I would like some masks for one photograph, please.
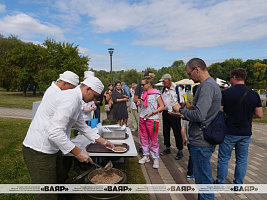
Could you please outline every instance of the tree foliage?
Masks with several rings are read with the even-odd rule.
[[[1,57],[0,66],[0,86],[4,88],[8,91],[13,88],[13,89],[20,88],[23,92],[25,96],[27,88],[32,88],[34,95],[37,87],[44,91],[50,86],[51,82],[57,80],[59,74],[68,70],[73,72],[80,76],[82,81],[84,71],[88,70],[88,64],[89,58],[85,56],[80,55],[78,51],[78,46],[68,43],[62,42],[56,42],[55,40],[47,39],[43,45],[37,45],[30,43],[25,43],[12,36],[5,38],[0,34],[0,59]]]
[[[72,43],[60,42],[50,39],[45,40],[44,45],[38,45],[21,41],[17,37],[12,35],[6,38],[0,34],[0,87],[5,88],[7,91],[21,89],[26,96],[26,90],[30,87],[33,91],[34,95],[37,87],[42,91],[44,91],[50,86],[51,82],[57,80],[60,74],[67,70],[72,71],[78,75],[81,82],[84,75],[84,71],[88,71],[88,62],[91,60],[86,56],[79,55],[78,46]],[[244,60],[232,58],[221,62],[214,63],[208,67],[208,71],[213,78],[219,78],[227,81],[231,70],[240,67],[246,69],[247,75],[246,84],[266,84],[267,76],[267,59],[259,60],[260,59],[243,61]],[[145,71],[150,71],[155,74],[154,83],[157,83],[163,74],[171,74],[173,82],[175,82],[188,77],[185,70],[185,63],[181,60],[175,60],[170,67],[164,66],[158,69],[151,68],[147,68],[143,71],[139,72],[135,69],[127,70],[113,71],[113,83],[116,81],[122,81],[128,84],[135,83],[140,83]],[[100,78],[100,79],[106,87],[111,81],[110,71],[93,69],[89,69],[95,72],[95,76]]]

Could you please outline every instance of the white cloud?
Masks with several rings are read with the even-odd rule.
[[[228,44],[234,42],[252,41],[267,37],[267,11],[266,13],[267,4],[267,0],[228,0],[224,1],[220,0],[200,1],[170,0],[149,0],[132,3],[121,0],[93,0],[89,1],[85,0],[73,0],[65,1],[61,0],[58,4],[62,10],[77,13],[81,15],[87,15],[89,23],[94,27],[95,32],[100,33],[106,33],[130,30],[139,34],[140,38],[135,40],[132,44],[136,45],[159,46],[163,47],[168,50],[180,50],[196,48],[210,47]]]
[[[5,11],[6,7],[4,4],[0,4],[0,13],[4,13],[6,10]]]
[[[45,37],[52,37],[56,39],[63,40],[64,40],[64,36],[63,35],[64,31],[58,27],[54,25],[46,23],[46,24],[43,23],[38,20],[31,17],[25,14],[21,13],[13,16],[5,16],[0,22],[0,32],[7,35],[12,34],[17,35],[24,39],[31,39],[40,35],[44,36]]]

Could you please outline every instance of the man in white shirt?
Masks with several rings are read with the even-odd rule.
[[[97,77],[92,77],[82,82],[81,86],[75,88],[75,89],[58,92],[52,95],[46,100],[41,103],[29,128],[26,136],[23,142],[23,153],[24,159],[30,174],[31,178],[33,184],[44,184],[51,183],[49,184],[63,183],[62,154],[72,153],[80,162],[92,162],[92,161],[88,154],[73,144],[70,140],[70,129],[73,125],[84,135],[89,139],[97,142],[108,148],[112,148],[115,146],[112,143],[99,136],[97,129],[92,129],[84,123],[84,119],[81,113],[82,100],[88,102],[99,96],[102,91],[103,91],[104,87],[101,81]],[[57,199],[57,195],[48,195],[49,196],[42,199]]]
[[[184,102],[184,99],[182,98],[181,97],[179,89],[172,81],[171,76],[170,74],[164,74],[161,79],[160,81],[163,81],[164,87],[164,88],[162,92],[163,97],[167,104],[164,109],[162,114],[163,120],[163,128],[164,144],[167,148],[159,154],[163,156],[171,153],[170,148],[171,145],[170,140],[170,128],[172,128],[174,134],[176,145],[177,150],[178,148],[178,152],[175,158],[177,160],[181,159],[183,156],[183,142],[181,134],[181,120],[169,114],[168,111],[171,111],[173,106],[179,102],[179,103]]]
[[[72,89],[76,87],[79,83],[79,76],[76,74],[70,71],[66,71],[62,74],[61,74],[56,82],[53,81],[51,85],[46,91],[44,94],[42,101],[43,101],[50,95],[62,90]]]

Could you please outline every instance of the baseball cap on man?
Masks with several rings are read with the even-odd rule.
[[[170,74],[164,74],[159,81],[163,81],[165,79],[172,79]]]
[[[94,76],[94,72],[92,71],[85,71],[84,74],[84,78],[88,78],[89,77]]]
[[[89,87],[92,87],[90,88],[99,94],[101,94],[104,88],[104,86],[100,80],[96,77],[91,76],[91,77],[84,80],[81,84],[83,84]]]
[[[66,71],[62,74],[60,74],[59,79],[57,81],[61,80],[64,81],[68,82],[69,83],[76,86],[79,84],[79,76],[76,74],[70,71]]]

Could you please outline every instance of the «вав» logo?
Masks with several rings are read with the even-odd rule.
[[[241,186],[233,186],[235,187],[229,189],[232,191],[239,192],[240,192],[244,191],[242,192],[247,191],[258,191],[258,188],[257,188],[253,186],[243,186],[245,187]]]
[[[169,188],[166,189],[169,191],[195,191],[195,188],[190,186],[172,186]]]
[[[127,186],[106,186],[108,187],[103,190],[108,191],[130,191],[133,189]]]
[[[56,191],[63,192],[64,190],[64,192],[69,190],[67,187],[63,186],[43,186],[45,187],[41,188],[41,191],[47,191],[51,192],[52,191]]]

